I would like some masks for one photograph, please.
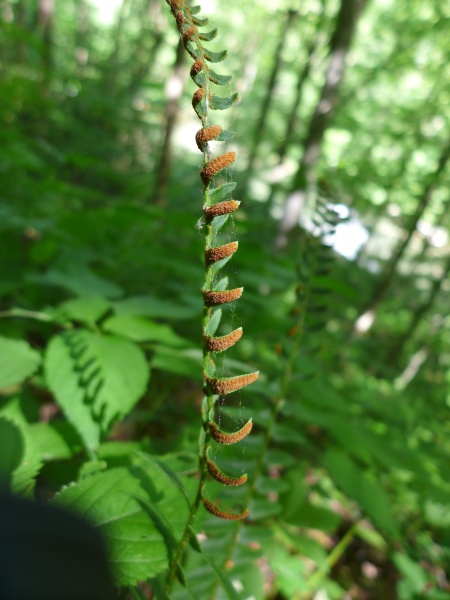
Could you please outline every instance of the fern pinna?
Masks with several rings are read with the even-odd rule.
[[[237,443],[250,433],[252,426],[251,419],[237,432],[226,432],[221,430],[214,420],[215,403],[219,397],[236,391],[254,382],[258,377],[258,372],[231,377],[218,377],[213,356],[233,346],[242,336],[242,327],[220,337],[215,336],[220,319],[216,311],[223,305],[235,301],[241,297],[244,288],[224,289],[223,282],[216,282],[216,274],[239,248],[236,241],[221,245],[216,245],[217,234],[233,211],[237,210],[240,203],[228,197],[237,185],[233,182],[227,182],[213,189],[212,184],[216,176],[235,161],[236,155],[231,151],[213,157],[209,144],[212,141],[227,141],[233,137],[232,132],[225,131],[218,125],[208,124],[210,110],[227,110],[237,99],[237,93],[224,98],[214,95],[211,90],[212,84],[220,86],[228,84],[232,77],[218,74],[209,65],[225,60],[227,52],[213,52],[205,48],[204,43],[216,37],[217,29],[204,34],[198,30],[209,22],[197,17],[201,7],[192,5],[186,0],[167,0],[181,36],[185,48],[194,61],[190,70],[191,77],[198,87],[192,98],[193,107],[202,125],[196,136],[196,143],[203,156],[203,165],[200,171],[200,177],[203,183],[203,215],[205,226],[205,243],[204,247],[205,279],[202,291],[204,305],[202,329],[203,335],[204,399],[202,410],[202,432],[200,440],[200,481],[197,495],[186,530],[171,569],[173,574],[175,562],[181,558],[198,507],[202,503],[209,512],[223,519],[238,520],[247,517],[248,509],[238,512],[224,511],[204,495],[208,475],[226,486],[239,486],[246,483],[248,475],[234,476],[223,473],[209,455],[212,441],[227,445]],[[171,577],[169,572],[169,586]]]

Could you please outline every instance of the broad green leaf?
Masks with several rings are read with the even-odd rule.
[[[140,589],[136,587],[132,587],[130,590],[132,600],[146,600],[146,596],[144,594]]]
[[[370,518],[374,521],[375,525],[393,536],[398,536],[398,530],[394,519],[391,512],[391,504],[389,498],[383,489],[375,479],[370,478],[369,474],[363,471],[343,452],[337,449],[332,448],[325,453],[324,464],[340,488],[354,500],[357,502]]]
[[[152,458],[141,452],[133,460],[130,472],[139,479],[146,490],[150,501],[157,504],[157,508],[159,512],[170,526],[175,536],[180,539],[185,527],[189,512],[185,497],[178,486],[173,481]],[[197,479],[192,478],[183,478],[182,482],[188,493],[193,494],[197,492]],[[164,460],[164,455],[157,458]]]
[[[157,369],[186,376],[201,381],[203,380],[202,369],[202,354],[200,349],[178,350],[168,348],[164,346],[157,346],[151,360],[151,365],[153,369]]]
[[[108,465],[107,465],[106,461],[98,460],[89,460],[91,461],[84,462],[81,466],[78,473],[78,482],[86,478],[106,470]]]
[[[299,433],[298,429],[285,424],[276,423],[274,427],[273,434],[273,439],[278,442],[283,443],[289,443],[302,446],[305,442],[305,437],[300,433]]]
[[[299,556],[293,556],[283,548],[278,547],[274,547],[268,553],[270,566],[276,577],[276,585],[285,598],[293,598],[301,592],[307,591],[307,584],[308,574],[305,565]]]
[[[46,273],[42,275],[32,274],[27,277],[27,280],[35,283],[58,286],[63,288],[79,296],[93,296],[109,298],[113,298],[122,295],[122,289],[114,283],[99,276],[87,265],[75,262],[71,264],[64,265],[64,267],[51,269]]]
[[[153,322],[143,317],[123,314],[125,315],[117,315],[113,316],[104,322],[103,329],[108,332],[116,334],[137,342],[153,341],[175,347],[184,347],[190,343],[176,334],[169,326]]]
[[[109,558],[118,585],[133,585],[156,575],[167,567],[167,553],[165,544],[162,536],[135,497],[149,498],[146,490],[142,483],[125,468],[118,468],[92,475],[63,490],[55,499],[56,504],[74,510],[86,518],[99,530],[106,540]]]
[[[41,361],[40,355],[37,351],[33,350],[27,342],[10,338],[0,337],[0,389],[6,390],[8,388],[16,386],[22,383],[36,371]]]
[[[251,519],[256,521],[269,519],[275,516],[280,514],[282,511],[282,507],[280,503],[270,501],[264,498],[253,498],[249,505]]]
[[[0,417],[0,488],[5,487],[10,490],[11,486],[13,473],[22,461],[24,449],[24,439],[18,426],[4,417]]]
[[[428,580],[427,574],[421,566],[406,555],[395,551],[392,558],[395,565],[402,575],[402,580],[399,586],[399,596],[401,600],[408,600],[411,598],[416,597],[417,594],[426,596],[425,591]]]
[[[299,508],[297,513],[290,516],[286,520],[287,522],[300,527],[306,527],[312,529],[318,529],[327,532],[331,532],[335,530],[341,521],[341,516],[324,507],[305,502]]]
[[[48,422],[30,424],[30,431],[39,449],[42,460],[46,461],[66,459],[71,457],[83,449],[83,443],[71,424],[66,421],[59,420]]]
[[[149,296],[136,296],[120,301],[115,302],[113,305],[115,312],[119,315],[124,315],[143,316],[157,318],[164,318],[176,320],[189,319],[196,316],[198,312],[196,308],[163,300]]]
[[[216,574],[220,582],[228,600],[240,600],[240,597],[236,591],[231,581],[224,571],[223,569],[219,568],[211,558],[203,551],[203,555]]]
[[[130,411],[145,391],[149,376],[149,369],[144,353],[134,344],[119,337],[80,330],[61,334],[52,339],[47,349],[45,360],[45,372],[48,385],[68,419],[80,434],[88,448],[97,448],[102,434],[107,432],[111,425]]]
[[[21,450],[21,459],[18,465],[14,469],[11,479],[11,492],[17,494],[30,495],[34,488],[35,482],[35,478],[42,467],[42,463],[38,445],[33,435],[32,429],[30,425],[27,421],[21,409],[19,398],[11,398],[4,404],[0,410],[0,419],[5,420],[14,425],[20,431],[22,449]],[[0,436],[0,454],[6,454],[8,451],[6,440]],[[8,441],[12,444],[12,438]]]
[[[214,95],[211,96],[210,105],[211,109],[216,110],[225,110],[232,106],[238,99],[238,95],[239,94],[235,93],[227,97],[221,97]]]
[[[58,306],[61,311],[67,315],[69,319],[79,321],[90,324],[93,324],[97,321],[107,312],[110,307],[110,303],[102,297],[83,297],[67,301]]]

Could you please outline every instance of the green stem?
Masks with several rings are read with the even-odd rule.
[[[24,309],[17,307],[15,307],[8,310],[0,311],[0,318],[10,318],[17,317],[28,318],[38,320],[40,321],[51,322],[55,320],[49,315],[45,313]]]
[[[355,535],[355,531],[358,523],[352,524],[352,526],[338,543],[329,555],[324,563],[310,578],[307,582],[307,587],[311,590],[317,589],[317,587],[330,570],[342,556],[353,539]]]

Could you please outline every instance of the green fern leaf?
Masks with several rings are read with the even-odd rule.
[[[238,95],[239,94],[235,93],[227,97],[221,97],[213,95],[210,101],[210,108],[214,110],[225,110],[232,106],[238,99]]]
[[[136,345],[129,341],[116,336],[99,334],[83,330],[69,332],[53,338],[47,349],[45,360],[46,377],[49,387],[68,419],[79,432],[87,447],[94,449],[98,446],[102,433],[106,433],[114,421],[118,420],[128,413],[145,391],[149,376],[149,368],[144,354]]]

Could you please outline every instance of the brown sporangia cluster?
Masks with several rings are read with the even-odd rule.
[[[248,374],[240,375],[235,377],[221,378],[210,378],[206,377],[206,384],[213,394],[218,395],[226,395],[249,385],[257,380],[259,376],[259,372],[256,372]]]
[[[206,50],[203,43],[211,40],[216,34],[216,30],[201,34],[199,29],[207,24],[207,19],[200,19],[194,16],[199,11],[199,7],[193,7],[189,0],[167,0],[176,21],[183,45],[194,61],[190,70],[190,75],[198,88],[192,96],[192,105],[203,125],[196,135],[196,144],[204,156],[204,162],[199,174],[204,186],[204,201],[203,212],[206,225],[206,238],[204,255],[205,263],[205,286],[202,290],[204,305],[204,321],[203,342],[205,371],[204,378],[208,409],[204,414],[203,423],[206,435],[205,448],[202,460],[203,473],[207,470],[212,478],[228,486],[243,485],[247,480],[247,474],[236,477],[227,475],[207,456],[210,440],[226,445],[234,444],[242,440],[250,433],[252,426],[251,420],[237,432],[229,433],[222,431],[210,417],[217,395],[225,395],[238,390],[254,382],[258,377],[258,373],[240,375],[236,377],[218,378],[207,376],[215,366],[212,355],[226,350],[239,341],[243,334],[242,327],[226,335],[216,337],[208,333],[214,308],[239,299],[243,292],[243,288],[224,290],[215,290],[213,279],[218,267],[216,263],[233,255],[239,249],[236,241],[221,245],[213,245],[214,219],[228,215],[239,208],[240,202],[232,199],[224,200],[224,191],[209,189],[213,179],[236,160],[236,153],[231,150],[213,158],[208,144],[212,141],[230,139],[230,132],[223,132],[220,126],[207,124],[210,109],[224,109],[237,99],[237,94],[224,99],[211,95],[210,84],[223,85],[230,79],[211,70],[209,64],[221,61],[226,57],[226,52],[219,53]],[[238,513],[231,513],[222,510],[204,496],[202,487],[202,497],[205,508],[214,515],[227,520],[244,519],[248,514],[248,510]]]
[[[228,334],[228,335],[218,337],[214,337],[207,335],[203,335],[204,346],[208,351],[218,353],[223,351],[229,348],[235,344],[243,335],[243,331],[241,327]]]
[[[212,264],[230,256],[236,252],[238,248],[238,241],[233,241],[233,242],[223,245],[210,248],[205,251],[205,262],[208,266]]]
[[[202,290],[204,302],[205,306],[209,307],[213,307],[221,305],[227,303],[232,302],[240,298],[243,292],[243,287],[230,290],[218,291],[212,291]]]
[[[225,485],[230,486],[236,487],[242,485],[246,483],[248,478],[247,473],[240,476],[229,476],[223,473],[219,468],[213,461],[208,458],[207,461],[207,467],[210,474],[215,480]]]
[[[205,91],[204,88],[200,88],[194,92],[192,99],[192,104],[194,108],[201,102],[205,95]]]
[[[206,509],[212,514],[216,516],[225,520],[231,520],[229,521],[245,519],[249,515],[249,510],[247,509],[240,513],[233,513],[224,511],[220,509],[213,503],[205,497],[202,497],[203,503]]]
[[[201,59],[197,59],[192,65],[190,71],[190,72],[191,77],[194,77],[200,73],[204,67],[204,63]]]
[[[203,145],[208,142],[213,140],[219,136],[222,132],[222,127],[216,125],[212,126],[200,129],[196,134],[196,141],[197,145],[202,152],[203,150]]]
[[[210,206],[204,206],[203,210],[206,222],[209,223],[213,218],[227,214],[232,212],[238,209],[241,201],[229,200],[227,201],[220,202]]]
[[[183,36],[183,40],[186,42],[191,38],[194,36],[197,31],[196,27],[192,25],[193,26],[190,26],[184,31]]]
[[[225,445],[231,445],[239,442],[242,440],[251,432],[253,425],[252,419],[250,419],[241,429],[236,432],[232,433],[222,431],[216,423],[212,421],[209,422],[209,428],[211,436],[214,440],[220,444]]]
[[[223,154],[219,156],[207,163],[200,172],[200,176],[205,186],[208,186],[211,180],[221,171],[227,167],[235,161],[236,157],[236,153],[231,151]]]

